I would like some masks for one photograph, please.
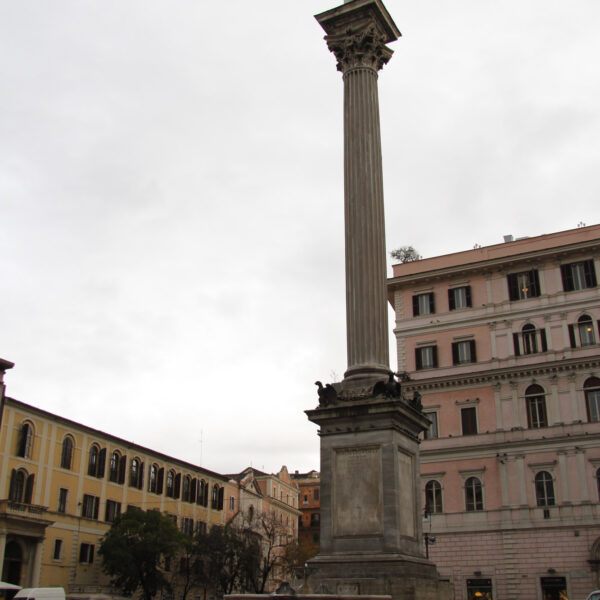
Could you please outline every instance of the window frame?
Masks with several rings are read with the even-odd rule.
[[[449,311],[460,310],[472,307],[472,300],[471,285],[455,286],[448,289],[448,301]],[[458,298],[464,291],[464,304],[462,297]],[[456,301],[460,298],[460,302]]]
[[[432,421],[432,425],[424,432],[424,440],[439,439],[439,425],[438,410],[424,410],[423,414]]]
[[[81,542],[78,562],[81,564],[93,564],[94,558],[95,549],[95,545],[87,542]]]
[[[539,429],[548,427],[548,416],[546,402],[546,393],[542,386],[535,384],[531,384],[525,391],[524,397],[525,397],[527,417],[527,424],[529,429]]]
[[[463,486],[465,495],[465,512],[480,512],[484,510],[483,485],[480,479],[475,476],[470,476],[465,481]]]
[[[415,370],[422,370],[436,368],[438,367],[438,356],[437,345],[433,344],[428,345],[415,347]],[[427,356],[427,360],[424,360]]]
[[[33,424],[28,421],[21,422],[19,433],[19,437],[16,455],[23,458],[30,459],[33,451],[34,433]]]
[[[439,481],[435,479],[430,479],[425,485],[425,512],[426,516],[433,514],[443,514],[443,506],[442,487]]]
[[[72,466],[73,453],[75,446],[74,441],[71,435],[66,435],[63,440],[62,445],[61,452],[60,467],[67,470],[71,470]]]
[[[461,431],[463,436],[470,435],[478,435],[478,423],[477,406],[464,406],[460,408],[461,412]],[[473,418],[464,418],[468,415],[473,415]],[[472,429],[468,431],[467,429]],[[467,424],[467,427],[464,425]]]
[[[554,478],[550,472],[543,470],[536,473],[534,479],[534,487],[537,507],[547,507],[556,505],[556,499],[554,487]]]
[[[57,512],[64,514],[68,513],[67,512],[68,498],[68,492],[69,492],[68,488],[63,488],[59,488],[59,493],[57,505]]]
[[[594,377],[590,377],[583,383],[583,388],[588,422],[600,422],[600,378]],[[595,409],[592,412],[591,408]],[[594,416],[597,418],[592,418]]]
[[[413,311],[413,317],[424,316],[435,314],[435,297],[433,292],[425,292],[412,295]]]
[[[586,260],[563,264],[560,265],[562,282],[563,286],[563,291],[567,292],[576,291],[597,287],[597,281],[594,262],[594,259],[586,259]],[[577,268],[577,274],[575,271]]]
[[[477,362],[476,343],[474,339],[469,339],[467,340],[458,340],[452,343],[452,352],[453,366],[460,366]],[[463,351],[468,347],[468,353]]]
[[[81,517],[94,520],[98,520],[99,504],[100,498],[91,494],[84,494],[83,497],[81,507]]]
[[[517,301],[529,299],[541,296],[541,289],[538,269],[531,269],[507,274],[507,280],[509,296],[509,301]]]
[[[55,538],[54,543],[52,558],[53,561],[61,561],[63,554],[63,540],[60,538]]]
[[[105,516],[104,521],[108,523],[114,523],[121,514],[121,503],[107,498],[105,509]]]

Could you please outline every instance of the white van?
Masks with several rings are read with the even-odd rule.
[[[39,588],[24,588],[18,591],[14,598],[14,599],[29,600],[65,600],[65,592],[63,587],[41,587]]]

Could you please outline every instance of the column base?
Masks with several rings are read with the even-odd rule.
[[[364,555],[334,556],[318,555],[307,563],[306,589],[302,593],[316,593],[325,589],[335,595],[390,595],[393,600],[452,600],[454,596],[449,581],[441,580],[434,565],[423,558],[398,555]]]

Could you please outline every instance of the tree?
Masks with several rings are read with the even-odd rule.
[[[101,541],[99,552],[102,558],[104,571],[112,577],[112,584],[129,596],[133,595],[135,591],[141,588],[143,599],[150,600],[162,589],[171,590],[170,583],[165,573],[168,565],[177,554],[182,542],[182,536],[172,518],[155,510],[146,511],[130,505],[116,520]]]
[[[287,565],[284,559],[285,548],[290,541],[287,529],[283,526],[282,521],[273,514],[268,515],[264,512],[262,516],[247,519],[244,529],[247,539],[258,549],[250,551],[248,559],[245,564],[249,568],[246,575],[247,585],[256,593],[264,593],[269,578],[279,570],[283,576]]]
[[[413,246],[404,246],[397,249],[391,251],[390,256],[402,263],[417,261],[423,258]]]

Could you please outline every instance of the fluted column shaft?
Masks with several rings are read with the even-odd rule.
[[[386,285],[386,261],[382,161],[377,82],[378,76],[376,69],[369,66],[359,66],[344,69],[344,158],[346,305],[347,345],[348,368],[345,377],[361,377],[389,372],[389,360]]]

